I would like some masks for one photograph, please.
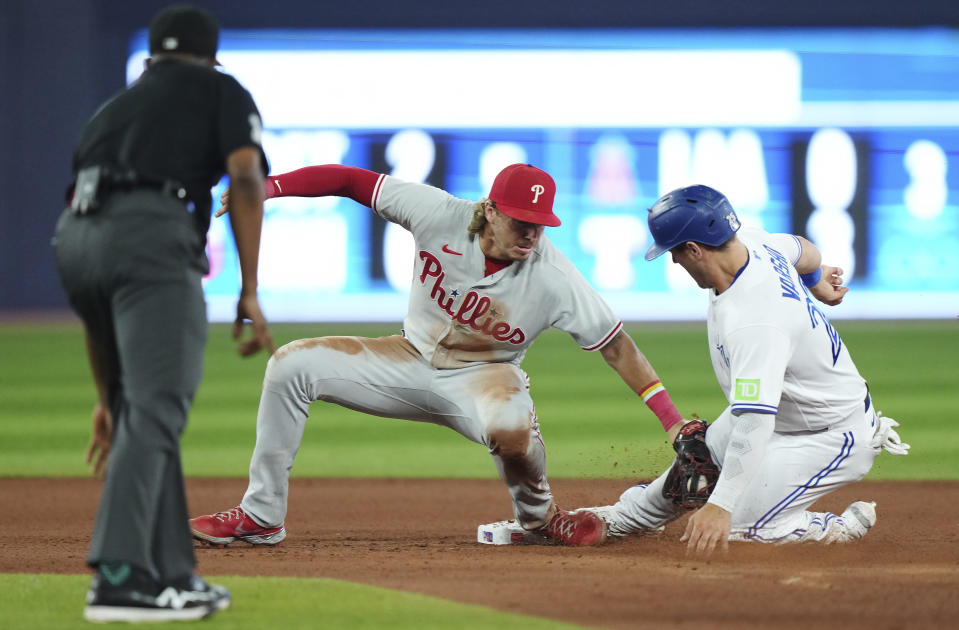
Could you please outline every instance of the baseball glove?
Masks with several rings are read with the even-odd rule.
[[[692,420],[682,427],[673,445],[677,455],[667,475],[663,489],[663,496],[681,507],[688,509],[698,508],[706,503],[718,479],[720,471],[711,458],[705,439],[707,424],[700,420]]]

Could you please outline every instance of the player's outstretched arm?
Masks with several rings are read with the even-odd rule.
[[[620,330],[612,340],[599,350],[603,357],[622,379],[650,408],[657,416],[669,436],[670,444],[674,441],[684,420],[673,403],[652,366],[625,331]]]
[[[219,217],[229,212],[230,210],[231,188],[229,185],[221,195],[220,200],[220,206],[214,216]],[[277,196],[273,177],[268,177],[264,179],[263,186],[264,200]]]
[[[691,516],[681,540],[687,543],[687,553],[707,559],[718,546],[723,551],[728,550],[728,538],[731,526],[731,513],[743,497],[748,486],[758,472],[774,430],[775,415],[752,412],[745,412],[731,418],[733,426],[723,460],[720,475],[707,503]]]
[[[290,196],[301,197],[341,196],[350,198],[368,207],[372,207],[373,195],[380,174],[366,169],[335,164],[306,167],[278,175],[267,177],[264,183],[265,199]],[[221,216],[230,210],[230,190],[221,195],[221,208],[216,212],[215,217]]]

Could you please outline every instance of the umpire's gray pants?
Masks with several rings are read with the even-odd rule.
[[[94,568],[101,562],[127,562],[145,570],[162,584],[192,574],[195,564],[178,443],[201,376],[207,324],[201,280],[206,267],[203,246],[192,217],[182,204],[154,192],[146,191],[114,195],[97,214],[76,217],[68,209],[58,222],[54,244],[62,281],[74,310],[79,314],[92,338],[104,372],[114,424],[113,440],[87,561]]]

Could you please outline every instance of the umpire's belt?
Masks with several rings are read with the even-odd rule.
[[[92,166],[80,170],[71,189],[70,207],[77,214],[87,214],[95,212],[110,195],[117,192],[128,192],[136,190],[154,190],[185,203],[189,202],[185,186],[174,180],[147,176],[129,170],[120,170],[102,166]]]

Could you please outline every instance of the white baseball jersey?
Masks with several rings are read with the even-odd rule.
[[[493,274],[485,277],[485,258],[478,239],[466,233],[475,204],[428,185],[407,182],[381,174],[374,190],[371,206],[376,213],[412,232],[415,242],[414,276],[404,329],[406,337],[431,365],[438,368],[457,368],[479,363],[508,362],[519,365],[532,341],[547,328],[554,327],[569,333],[584,350],[602,349],[623,325],[570,261],[543,235],[527,261],[517,261]]]
[[[867,388],[840,337],[813,300],[807,295],[794,266],[801,253],[801,245],[793,235],[770,234],[761,230],[744,228],[738,232],[738,238],[748,248],[749,260],[729,288],[719,295],[711,292],[708,315],[708,338],[712,362],[718,381],[730,404],[732,413],[755,412],[776,414],[776,431],[785,432],[823,429],[851,416],[856,409],[862,410]]]
[[[467,233],[475,204],[432,187],[381,175],[376,181],[369,205],[379,214],[411,231],[415,241],[415,263],[405,335],[379,338],[337,337],[298,340],[281,347],[268,362],[257,420],[257,440],[250,466],[250,483],[241,505],[262,526],[285,521],[290,473],[313,401],[323,400],[371,415],[439,423],[488,448],[510,493],[517,522],[530,529],[542,526],[553,500],[545,471],[545,450],[526,374],[518,367],[527,349],[540,333],[551,326],[569,332],[584,350],[596,350],[607,344],[623,326],[599,295],[548,239],[542,236],[531,255],[486,277],[486,259],[476,238]]]
[[[709,427],[705,439],[715,462],[723,469],[743,471],[738,459],[730,461],[743,448],[743,442],[732,443],[738,413],[775,413],[775,430],[764,448],[757,470],[731,509],[730,539],[769,542],[813,541],[830,542],[857,539],[866,529],[854,515],[808,511],[820,497],[866,476],[880,450],[870,445],[876,426],[876,411],[866,400],[866,387],[840,337],[803,288],[794,266],[801,254],[801,243],[792,235],[767,233],[761,230],[740,229],[737,237],[748,248],[749,258],[729,288],[719,295],[711,292],[708,316],[708,338],[714,371],[730,405]],[[652,482],[627,489],[614,506],[604,508],[611,523],[611,535],[653,531],[683,515],[686,511],[662,495],[668,470]],[[722,476],[712,497],[722,492]]]

